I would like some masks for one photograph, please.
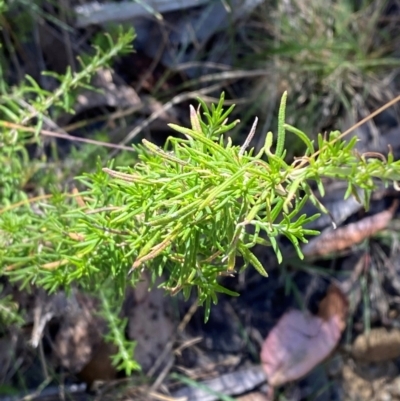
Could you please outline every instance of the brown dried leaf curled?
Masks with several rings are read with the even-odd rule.
[[[305,256],[320,256],[344,250],[352,246],[361,242],[367,238],[386,228],[391,220],[398,205],[397,199],[389,209],[358,221],[339,228],[335,230],[327,230],[303,246],[302,251]]]

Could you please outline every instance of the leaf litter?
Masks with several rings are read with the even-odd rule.
[[[390,208],[379,213],[364,218],[356,222],[337,228],[336,230],[330,229],[325,230],[322,234],[310,240],[302,249],[304,255],[308,257],[322,256],[345,250],[355,245],[372,236],[378,232],[386,228],[392,219],[399,203],[396,199],[392,204]]]
[[[303,377],[330,355],[337,345],[344,329],[347,310],[347,301],[345,297],[337,287],[331,285],[326,296],[321,302],[317,317],[306,311],[292,310],[284,314],[275,327],[271,330],[262,347],[261,354],[261,362],[268,379],[269,385],[276,387],[286,383]]]

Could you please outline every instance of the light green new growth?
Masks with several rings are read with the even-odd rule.
[[[163,287],[173,295],[182,290],[187,298],[193,288],[197,288],[200,302],[205,302],[208,316],[211,301],[217,302],[216,294],[220,292],[237,295],[219,284],[219,277],[234,273],[239,255],[244,259],[243,268],[251,264],[265,277],[268,273],[251,250],[256,244],[272,246],[280,263],[283,259],[277,243],[278,236],[286,236],[292,243],[299,257],[303,258],[300,245],[317,232],[305,228],[306,224],[317,217],[300,214],[307,199],[322,209],[310,186],[313,180],[323,194],[322,177],[333,177],[348,181],[348,194],[355,194],[357,186],[369,193],[374,187],[374,179],[379,178],[386,183],[399,179],[399,164],[390,157],[387,163],[380,158],[363,158],[352,151],[357,139],[346,142],[337,139],[339,132],[332,132],[327,139],[319,135],[318,144],[319,154],[315,155],[314,145],[305,134],[279,120],[277,145],[283,143],[285,129],[301,138],[307,148],[304,158],[288,164],[272,150],[271,135],[267,135],[264,148],[255,156],[251,150],[242,154],[239,146],[234,146],[225,134],[238,123],[227,123],[227,118],[232,109],[223,110],[223,95],[217,106],[207,107],[201,100],[202,112],[191,111],[192,129],[169,125],[175,130],[184,135],[184,139],[170,136],[164,150],[146,141],[136,148],[140,161],[132,167],[113,169],[112,163],[104,169],[99,163],[97,172],[85,174],[77,179],[87,188],[79,194],[85,201],[85,208],[79,208],[67,194],[55,193],[47,205],[39,204],[43,217],[31,227],[36,233],[30,233],[29,247],[10,247],[3,259],[6,264],[15,263],[14,268],[6,274],[24,282],[33,281],[50,290],[75,282],[95,288],[114,276],[115,290],[121,292],[129,280],[133,283],[140,279],[142,269],[149,269],[154,278],[162,274],[165,279]],[[35,252],[40,243],[48,244],[43,252]],[[285,104],[283,98],[279,114],[283,117]]]
[[[164,279],[162,287],[172,294],[182,292],[188,298],[193,288],[197,291],[199,301],[205,305],[205,318],[209,317],[211,302],[217,303],[217,293],[238,295],[220,284],[220,278],[252,265],[264,277],[268,272],[252,250],[256,244],[272,247],[281,263],[282,257],[278,242],[280,236],[288,238],[301,259],[301,244],[317,232],[304,227],[319,215],[307,216],[301,212],[308,199],[323,212],[327,212],[313,193],[314,183],[323,195],[323,177],[341,179],[348,183],[347,197],[362,187],[366,204],[377,179],[387,185],[400,179],[400,164],[390,154],[387,160],[382,157],[364,157],[354,152],[355,138],[347,142],[340,139],[338,131],[326,136],[319,135],[316,145],[304,132],[285,124],[286,93],[280,105],[276,142],[271,132],[266,135],[264,146],[258,154],[232,143],[228,133],[239,121],[227,122],[233,106],[225,110],[223,94],[217,105],[208,106],[200,99],[200,110],[190,109],[191,128],[169,125],[183,136],[169,138],[163,149],[147,141],[135,147],[139,161],[133,160],[129,167],[115,166],[113,161],[104,167],[99,159],[96,171],[84,173],[77,178],[78,194],[52,180],[44,195],[29,200],[25,185],[34,174],[23,176],[35,166],[26,152],[26,143],[30,138],[6,129],[1,133],[0,162],[5,166],[0,182],[0,266],[2,274],[28,288],[34,285],[53,291],[74,285],[102,296],[103,314],[108,319],[110,330],[109,337],[120,349],[114,361],[119,367],[130,371],[139,367],[130,359],[135,343],[126,343],[122,334],[126,321],[117,318],[117,311],[127,286],[136,284],[141,278],[143,270],[150,272],[153,280],[160,276]],[[68,96],[60,99],[60,89],[54,94],[43,92],[32,83],[28,90],[39,92],[35,109],[43,113],[52,105],[69,108]],[[306,147],[304,157],[289,163],[285,160],[285,131],[300,138]],[[5,116],[15,122],[27,121],[32,115],[17,106],[9,95],[1,106]],[[59,77],[65,90],[79,86],[95,69],[86,63],[81,73]],[[118,40],[119,51],[126,51],[133,36],[121,35]],[[98,56],[94,62],[97,67],[108,59],[111,49]],[[40,135],[34,137],[40,144]]]

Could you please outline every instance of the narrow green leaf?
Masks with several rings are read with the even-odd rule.
[[[239,250],[246,262],[251,263],[254,267],[262,276],[267,277],[268,277],[268,275],[261,263],[255,255],[239,240],[238,242],[238,246]]]
[[[278,118],[278,129],[277,142],[276,149],[275,153],[277,157],[282,157],[283,151],[284,151],[285,139],[285,116],[286,106],[287,96],[287,92],[285,91],[282,96],[279,109]]]

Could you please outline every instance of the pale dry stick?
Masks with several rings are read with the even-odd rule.
[[[231,69],[231,66],[224,64],[206,61],[204,62],[194,61],[190,61],[192,62],[187,62],[179,64],[179,65],[174,68],[175,71],[183,71],[187,69],[198,67],[212,68],[226,71]]]
[[[73,135],[59,133],[47,130],[39,130],[40,134],[44,136],[54,137],[71,141],[81,142],[95,145],[107,147],[120,150],[125,150],[133,152],[137,152],[134,148],[118,144],[114,144],[90,139],[72,136]],[[6,127],[6,128],[23,130],[23,131],[35,133],[37,129],[13,123],[6,121],[0,120],[0,126]]]
[[[240,149],[239,153],[239,157],[243,156],[244,153],[248,147],[255,134],[257,126],[258,121],[258,117],[255,117],[255,119],[250,131],[244,143]]]
[[[249,78],[268,75],[268,73],[264,70],[251,70],[253,71],[238,70],[230,71],[232,70],[217,73],[213,73],[201,76],[200,78],[194,79],[188,82],[184,87],[192,86],[198,84],[202,84],[215,81],[219,82],[233,80],[243,78]],[[225,100],[223,105],[239,104],[237,101],[231,100]],[[201,98],[204,100],[208,99],[210,100],[212,98],[206,97]],[[246,100],[244,99],[239,101],[243,104]],[[218,103],[220,99],[215,99],[215,102]]]
[[[151,386],[149,391],[150,393],[154,393],[161,385],[168,374],[174,365],[175,359],[174,355],[171,355],[168,359],[168,360],[163,369],[157,376],[156,380],[154,382]]]
[[[251,70],[249,71],[243,70],[225,71],[217,73],[213,73],[205,75],[195,80],[191,81],[193,83],[205,83],[215,81],[229,80],[234,79],[247,78],[251,78],[269,75],[271,74],[264,69],[260,69],[256,70]]]
[[[119,144],[120,146],[124,146],[133,139],[143,130],[147,127],[160,116],[167,111],[177,104],[184,102],[184,101],[192,99],[204,94],[208,93],[220,88],[222,84],[218,83],[206,88],[200,89],[200,90],[182,93],[176,96],[168,102],[164,104],[161,108],[152,113],[149,117],[132,130]],[[117,148],[115,151],[111,152],[110,157],[111,158],[115,157],[119,151]]]
[[[365,106],[361,95],[357,93],[354,97],[354,101],[357,107],[357,110],[359,114],[362,118],[365,118],[369,116],[369,111]],[[373,120],[370,120],[366,122],[371,134],[372,140],[372,145],[377,148],[379,141],[379,131],[376,125]]]
[[[347,135],[354,130],[365,123],[367,121],[371,119],[382,112],[396,103],[400,101],[400,95],[399,95],[369,115],[358,122],[341,134],[337,140]]]
[[[21,201],[7,206],[2,209],[0,209],[0,214],[1,214],[19,207],[25,205],[38,201],[48,199],[52,197],[54,195],[50,194],[44,194],[46,195],[42,195],[35,197],[27,199],[25,199]]]
[[[357,262],[356,262],[349,278],[343,282],[338,281],[340,280],[334,279],[333,281],[338,288],[347,296],[351,293],[355,286],[357,284],[362,273],[367,267],[369,255],[365,251],[359,258]]]
[[[173,355],[168,361],[167,365],[165,366],[163,370],[158,376],[156,380],[151,387],[152,392],[153,391],[159,387],[162,383],[164,379],[167,375],[173,366],[174,360],[175,362],[175,358]],[[179,354],[181,351],[202,341],[202,337],[198,337],[193,339],[186,342],[179,347],[175,350],[175,354]],[[176,398],[173,399],[176,400]]]
[[[41,117],[45,123],[51,129],[59,131],[62,134],[67,135],[69,134],[65,131],[59,126],[51,119],[42,113],[41,112]],[[36,112],[36,109],[23,99],[18,98],[14,98],[15,101],[21,106],[25,108],[29,111],[32,112]]]
[[[57,133],[50,131],[45,130],[41,130],[40,133],[45,136],[56,137],[62,139],[68,140],[74,142],[74,141],[106,147],[119,150],[124,150],[132,152],[136,152],[136,150],[135,149],[131,147],[118,144],[109,143],[85,138],[77,137],[67,134],[63,134]]]
[[[49,377],[42,382],[34,392],[23,397],[18,400],[23,401],[32,401],[38,398],[42,393],[42,391],[46,389],[51,382],[53,378]],[[57,388],[57,396],[59,392],[59,391]]]
[[[29,341],[30,345],[34,348],[38,347],[41,341],[43,336],[44,330],[47,324],[54,316],[54,311],[52,307],[49,308],[44,305],[44,301],[40,298],[37,298],[37,303],[34,308],[33,313],[33,327],[31,337]],[[45,378],[49,377],[45,364],[44,360],[40,361],[43,363],[42,367],[45,374]]]
[[[196,337],[186,341],[174,350],[175,354],[180,355],[181,355],[182,351],[195,345],[203,341],[203,337]]]
[[[200,367],[194,368],[187,368],[181,365],[177,366],[177,370],[178,370],[185,375],[194,380],[201,380],[210,378],[210,372],[215,372],[217,368],[226,367],[230,367],[233,365],[237,365],[238,361],[242,357],[235,355],[231,355],[222,360],[214,362],[209,362],[205,364]],[[195,350],[198,355],[202,351],[197,348]]]

